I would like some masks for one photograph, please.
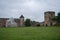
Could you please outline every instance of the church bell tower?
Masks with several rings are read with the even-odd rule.
[[[20,17],[20,26],[23,27],[24,25],[24,16],[22,14]]]

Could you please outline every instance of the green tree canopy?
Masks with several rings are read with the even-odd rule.
[[[57,22],[60,23],[60,11],[57,16],[55,16],[52,20]]]
[[[25,26],[31,26],[31,20],[30,19],[26,19],[25,24]]]
[[[57,18],[57,22],[59,22],[60,24],[60,13],[59,11]]]

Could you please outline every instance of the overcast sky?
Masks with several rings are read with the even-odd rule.
[[[33,20],[41,22],[44,21],[44,12],[47,11],[55,11],[57,16],[58,11],[59,13],[60,11],[60,0],[0,0],[0,18],[10,18],[11,17],[15,18],[19,18],[21,14],[23,14],[25,18],[31,18],[29,19]]]

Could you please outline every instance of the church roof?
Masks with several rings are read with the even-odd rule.
[[[21,14],[20,18],[24,18],[23,14],[22,16]]]

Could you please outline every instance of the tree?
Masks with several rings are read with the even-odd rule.
[[[35,25],[39,27],[40,27],[40,24]]]
[[[60,24],[60,13],[59,11],[57,18],[57,22],[59,22]]]
[[[57,16],[56,16],[51,20],[56,21],[57,21]]]
[[[60,23],[60,11],[57,16],[55,16],[52,20],[57,22]]]
[[[25,24],[25,26],[31,26],[31,22],[30,19],[26,19]]]

